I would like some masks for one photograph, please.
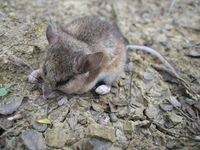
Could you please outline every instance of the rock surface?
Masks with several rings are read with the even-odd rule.
[[[86,136],[99,138],[113,142],[115,142],[116,139],[115,134],[115,129],[112,127],[104,126],[94,123],[96,124],[92,124],[87,127],[85,131]]]

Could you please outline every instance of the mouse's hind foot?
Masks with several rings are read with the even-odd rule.
[[[101,85],[97,88],[96,88],[95,92],[101,95],[103,95],[109,93],[111,89],[111,86],[107,85]]]

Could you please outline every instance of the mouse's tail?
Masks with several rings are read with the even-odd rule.
[[[136,49],[148,52],[155,56],[160,60],[161,60],[164,65],[170,69],[175,73],[177,73],[175,69],[162,55],[157,51],[149,47],[140,45],[127,45],[126,47],[127,51],[129,49]]]

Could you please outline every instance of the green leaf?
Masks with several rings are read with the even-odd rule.
[[[10,88],[11,86],[11,84],[9,83],[4,85],[6,89]]]
[[[0,89],[0,96],[3,96],[7,94],[8,92],[5,88],[1,88],[3,89]]]
[[[37,120],[38,123],[47,124],[51,124],[50,120],[45,118],[46,119]]]

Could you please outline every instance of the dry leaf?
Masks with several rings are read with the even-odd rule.
[[[169,104],[163,104],[165,103],[161,104],[160,103],[160,107],[165,111],[171,111],[173,109],[173,105]]]
[[[118,98],[114,98],[110,100],[111,103],[118,106],[127,106],[128,105],[128,101],[125,99]]]
[[[96,111],[102,111],[108,107],[107,104],[106,104],[102,102],[97,102],[99,103],[92,102],[92,108]]]
[[[71,112],[70,117],[68,121],[69,124],[72,130],[75,130],[77,125],[78,119],[78,114],[76,113],[72,113]]]
[[[200,111],[200,102],[195,104],[194,103],[194,107]]]
[[[145,72],[143,76],[144,76],[144,79],[149,80],[153,80],[155,77],[152,73],[148,72]]]
[[[192,127],[196,132],[197,134],[197,132],[200,133],[200,124],[199,124],[196,122],[192,122]]]
[[[109,103],[110,111],[113,112],[118,112],[120,110],[118,110],[116,105],[115,105],[110,102]]]
[[[187,113],[192,117],[196,117],[196,114],[190,105],[186,103],[185,102],[182,106],[182,110]]]
[[[15,101],[6,104],[0,105],[0,114],[6,115],[11,114],[18,109],[18,108],[21,104],[23,99],[22,97],[18,97],[13,100]]]
[[[200,57],[200,53],[198,51],[186,49],[183,49],[181,52],[188,56],[193,57]]]
[[[37,132],[33,130],[25,130],[23,131],[22,132],[22,136],[21,134],[24,143],[29,150],[46,150],[46,144],[45,140],[42,135],[42,134]]]
[[[176,97],[172,96],[170,96],[169,101],[173,106],[181,107],[181,103],[178,101]]]

